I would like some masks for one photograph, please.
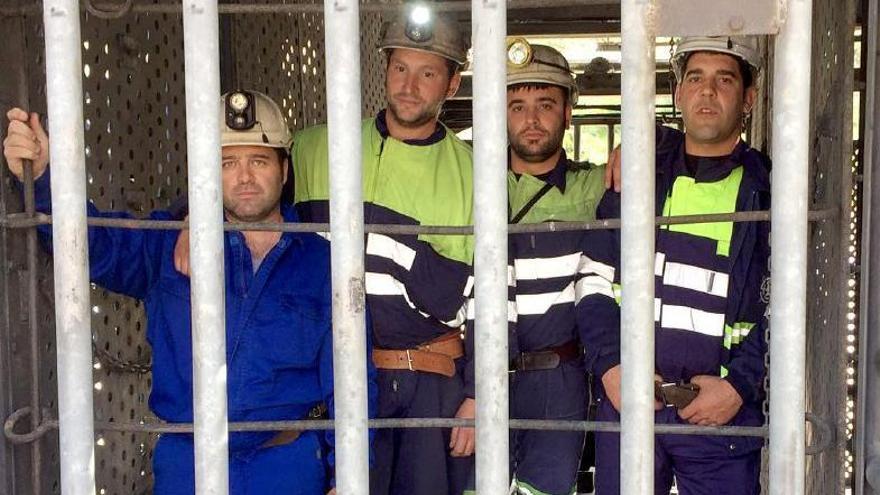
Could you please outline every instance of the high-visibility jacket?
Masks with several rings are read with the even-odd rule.
[[[368,234],[365,253],[367,301],[371,311],[374,347],[388,349],[408,349],[427,342],[464,324],[466,298],[472,287],[471,268],[473,249],[473,236],[424,234],[412,235]],[[400,141],[389,135],[383,110],[377,117],[364,120],[362,124],[362,148],[364,215],[365,223],[458,226],[472,225],[473,217],[472,150],[441,123],[431,137],[418,141]],[[296,208],[306,222],[327,222],[329,218],[328,134],[326,126],[314,126],[296,134],[292,154],[295,182],[294,192]]]
[[[769,224],[765,222],[725,222],[662,226],[657,229],[655,264],[655,371],[667,381],[687,381],[697,375],[713,375],[725,377],[748,405],[757,406],[763,397],[766,313],[769,296]],[[702,159],[696,168],[695,176],[689,172],[685,161],[684,140],[657,155],[656,214],[664,216],[760,211],[769,208],[769,159],[741,142],[725,160]],[[588,254],[592,263],[593,290],[583,296],[579,306],[579,317],[584,321],[584,339],[605,340],[604,346],[587,353],[587,364],[598,377],[619,362],[619,313],[616,309],[619,292],[619,233],[597,233],[591,236],[604,240],[592,242]],[[619,218],[620,194],[607,192],[596,214],[602,218]],[[754,416],[749,422],[757,422],[762,419]]]

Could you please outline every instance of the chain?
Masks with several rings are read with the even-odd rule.
[[[151,355],[135,361],[127,360],[116,357],[97,344],[97,335],[93,331],[92,336],[92,344],[93,354],[102,368],[112,371],[139,374],[145,374],[151,372],[152,360]]]

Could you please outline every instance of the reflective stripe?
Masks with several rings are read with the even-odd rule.
[[[691,265],[673,262],[666,263],[665,270],[663,274],[663,283],[666,285],[684,288],[720,297],[726,297],[727,295],[729,278],[728,274]]]
[[[561,256],[549,258],[540,258],[516,259],[514,263],[516,276],[518,280],[535,280],[571,276],[577,272],[581,255],[579,252]]]
[[[408,271],[411,269],[416,254],[415,250],[404,244],[399,242],[388,236],[380,234],[370,233],[367,240],[366,251],[367,255],[379,256],[391,260]]]
[[[740,344],[748,335],[755,325],[755,323],[745,322],[735,322],[733,326],[725,325],[724,334],[724,347],[730,349],[734,345]]]
[[[518,319],[517,308],[516,304],[512,301],[508,301],[508,322],[512,323],[516,323]],[[468,320],[475,320],[475,301],[472,297],[468,302],[467,307],[467,313],[466,315]]]
[[[612,299],[615,297],[614,290],[611,283],[603,277],[595,275],[590,276],[586,276],[577,281],[575,288],[576,303],[580,303],[583,297],[597,294],[604,295]]]
[[[474,283],[475,281],[473,276],[471,275],[470,277],[469,275],[463,292],[463,296],[468,297],[472,295],[471,293],[473,289]]]
[[[615,270],[613,266],[602,263],[592,259],[585,255],[581,255],[578,266],[578,273],[583,274],[595,274],[605,279],[611,283],[614,279]]]
[[[370,272],[365,272],[365,287],[367,295],[384,296],[401,296],[410,308],[416,311],[425,318],[433,318],[432,316],[418,309],[409,297],[408,293],[404,284],[389,274]],[[459,327],[464,323],[467,313],[463,306],[457,313],[455,319],[441,322],[445,325],[451,327]]]
[[[654,301],[654,320],[655,322],[659,322],[661,318],[662,306],[662,300],[659,298],[655,298]]]
[[[715,337],[722,337],[724,333],[724,323],[725,315],[722,313],[711,313],[684,306],[668,305],[662,305],[661,326],[666,328],[690,331]],[[657,303],[655,299],[655,309]]]
[[[562,291],[528,295],[522,294],[517,294],[516,299],[516,303],[519,314],[525,315],[544,314],[555,304],[573,303],[575,299],[575,294],[574,283],[569,283]]]
[[[655,276],[663,276],[665,259],[666,255],[662,252],[657,252],[655,255]]]

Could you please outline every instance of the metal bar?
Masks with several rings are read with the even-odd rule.
[[[183,11],[185,62],[185,81],[190,223],[192,317],[193,387],[194,420],[195,480],[196,493],[200,495],[224,495],[228,493],[228,451],[224,243],[221,173],[220,163],[221,150],[218,114],[219,94],[219,19],[216,0],[186,0]]]
[[[771,209],[771,278],[773,285],[770,306],[770,429],[769,452],[769,494],[774,495],[802,495],[805,491],[805,411],[806,285],[807,274],[809,141],[812,5],[812,0],[788,0],[785,20],[776,39],[774,81],[788,81],[774,86],[773,99],[772,155],[775,162],[771,194],[785,206]]]
[[[78,0],[45,0],[43,4],[46,57],[46,78],[50,136],[56,136],[50,143],[50,153],[56,166],[51,175],[52,202],[54,211],[53,234],[54,245],[62,248],[54,250],[54,272],[59,428],[61,474],[61,489],[65,495],[93,494],[95,490],[91,334],[90,327],[88,263],[87,253],[88,245],[86,217],[86,183],[83,128],[81,42]]]
[[[506,493],[510,485],[509,472],[509,428],[507,270],[508,257],[507,242],[507,217],[508,213],[506,144],[507,140],[505,36],[507,24],[507,1],[472,0],[473,75],[474,89],[473,107],[474,163],[480,165],[474,167],[474,222],[475,242],[474,265],[475,289],[475,328],[479,335],[475,351],[476,381],[476,493],[493,494]]]
[[[322,4],[298,4],[268,3],[266,4],[223,4],[218,7],[219,14],[265,14],[288,13],[310,13],[319,14],[324,13]],[[164,4],[142,3],[133,3],[127,8],[124,0],[115,3],[94,2],[91,7],[106,12],[107,18],[116,18],[130,14],[180,14],[182,5],[171,3]],[[525,9],[537,7],[551,8],[566,7],[581,7],[614,4],[616,0],[510,0],[507,9]],[[360,4],[360,11],[369,13],[398,12],[406,2],[401,0],[380,3],[366,2]],[[440,2],[431,5],[436,11],[455,12],[470,12],[472,2],[465,0],[454,0],[447,2]],[[36,4],[24,6],[0,8],[0,17],[33,15],[38,12]],[[84,1],[81,10],[88,11]]]
[[[770,210],[713,214],[686,215],[670,217],[655,217],[655,225],[661,225],[727,222],[757,222],[770,220]],[[608,219],[582,222],[549,222],[538,224],[515,224],[507,226],[509,233],[528,233],[602,229],[620,229],[620,219]],[[473,226],[396,225],[392,224],[365,224],[365,232],[375,233],[411,235],[426,234],[461,235],[473,235]],[[223,225],[225,231],[268,231],[291,232],[329,232],[330,225],[326,223],[277,223],[255,222],[228,222]],[[101,218],[93,217],[88,219],[88,226],[112,227],[130,229],[178,230],[188,228],[188,222],[182,221],[139,220],[115,218]],[[34,219],[16,213],[0,218],[0,228],[29,228],[36,225],[47,225],[52,223],[51,216],[38,213]],[[813,223],[835,218],[840,212],[836,209],[829,208],[809,211],[808,219]]]
[[[324,0],[326,60],[327,67],[346,68],[346,70],[327,70],[328,134],[329,149],[331,258],[335,417],[336,480],[338,492],[344,494],[367,494],[369,485],[368,405],[366,367],[365,298],[362,155],[360,110],[361,106],[361,87],[359,31],[359,6],[357,0]]]
[[[607,142],[607,154],[609,157],[614,148],[614,123],[610,123],[606,125],[607,134],[606,138]]]
[[[880,174],[880,98],[877,87],[880,76],[880,46],[878,32],[880,21],[880,0],[869,0],[867,22],[863,26],[863,35],[867,35],[865,55],[867,83],[864,90],[865,108],[863,135],[863,207],[861,253],[861,287],[858,371],[856,433],[855,495],[880,495],[880,386],[876,371],[880,365],[880,272],[874,266],[872,251],[880,249]]]
[[[573,136],[573,153],[574,151],[573,157],[569,158],[575,161],[581,161],[581,125],[575,124],[572,126]]]
[[[38,247],[37,226],[28,229],[26,236],[27,264],[28,279],[27,281],[29,346],[31,383],[30,397],[31,409],[31,428],[36,429],[40,424],[41,418],[40,379],[40,365],[41,361],[38,316],[38,274],[37,253]],[[24,167],[24,185],[25,191],[24,198],[25,214],[33,219],[35,213],[34,182],[33,163],[26,161]],[[32,444],[31,459],[32,466],[31,471],[32,488],[34,495],[39,495],[41,491],[42,464],[40,442],[36,441]]]
[[[621,492],[630,495],[653,495],[654,437],[653,383],[654,379],[654,315],[655,173],[654,74],[655,70],[654,51],[655,39],[653,2],[642,0],[625,0],[621,2],[622,36],[622,142],[621,269],[622,300],[621,309],[621,369],[622,373],[621,438]]]

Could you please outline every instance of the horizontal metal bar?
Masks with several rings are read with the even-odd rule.
[[[117,18],[130,14],[180,14],[182,7],[181,3],[154,4],[127,2],[121,0],[117,2],[93,2],[89,7],[95,11],[103,12],[102,17]],[[266,3],[268,4],[219,4],[218,9],[220,14],[257,14],[302,13],[323,14],[323,3],[298,4]],[[546,8],[579,7],[620,3],[615,0],[509,0],[507,4],[508,10],[542,7]],[[406,2],[395,0],[396,1],[360,3],[361,12],[385,12],[398,11]],[[39,3],[16,7],[0,8],[0,17],[27,16],[42,13]],[[471,12],[471,0],[454,0],[446,2],[433,3],[431,7],[438,11],[455,12]],[[87,12],[87,5],[82,1],[81,9]]]
[[[761,211],[660,217],[655,219],[657,225],[667,225],[729,222],[753,222],[770,221],[770,210]],[[509,233],[533,233],[607,229],[615,230],[620,228],[620,219],[609,219],[584,222],[550,222],[535,224],[513,224],[508,227]],[[452,235],[473,235],[473,226],[451,226],[367,224],[364,232],[373,233],[407,235],[431,234]],[[148,220],[89,217],[88,226],[149,230],[179,230],[188,228],[188,221]],[[274,223],[252,222],[228,222],[224,224],[225,231],[325,232],[329,232],[329,223]],[[0,228],[18,229],[51,224],[51,216],[43,214],[31,217],[21,214],[11,214],[0,218]],[[835,218],[838,210],[831,208],[810,211],[808,217],[810,221],[817,222]]]

